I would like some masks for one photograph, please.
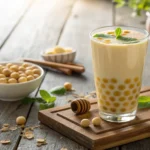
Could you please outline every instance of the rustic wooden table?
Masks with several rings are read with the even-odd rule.
[[[53,87],[62,84],[67,81],[71,82],[78,93],[86,93],[94,90],[93,74],[92,67],[89,35],[88,35],[91,30],[100,26],[111,25],[115,24],[118,25],[131,25],[144,28],[145,17],[133,18],[130,17],[131,10],[125,7],[120,9],[115,9],[110,0],[12,0],[0,0],[0,16],[1,20],[0,27],[0,61],[6,61],[15,60],[19,58],[32,58],[41,59],[40,52],[45,49],[56,45],[69,46],[75,48],[77,51],[77,55],[76,60],[84,65],[87,71],[82,75],[69,76],[56,72],[45,71],[45,77],[38,90],[31,94],[37,97],[39,89],[44,89],[48,90]],[[44,126],[43,130],[39,129],[34,130],[35,135],[35,139],[29,140],[20,137],[21,130],[17,130],[13,132],[0,133],[0,140],[7,139],[11,139],[11,144],[7,145],[0,145],[0,150],[12,150],[16,149],[21,150],[59,150],[64,147],[69,150],[85,150],[87,149],[54,131],[48,127]],[[27,116],[27,125],[39,124],[37,116],[38,112],[37,104],[27,105],[22,105],[19,101],[14,103],[0,101],[0,124],[6,123],[15,124],[15,118],[19,115]],[[140,141],[117,147],[112,149],[117,150],[121,149],[122,150],[150,150],[150,139],[145,139]],[[148,68],[150,65],[150,59],[148,59],[150,55],[150,51],[148,51],[148,55],[145,66],[143,84],[146,85],[150,85],[150,72]],[[48,144],[39,148],[36,145],[35,140],[40,137],[46,137]],[[57,106],[66,104],[68,95],[57,98],[56,104]]]

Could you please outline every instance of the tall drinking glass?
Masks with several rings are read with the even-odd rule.
[[[99,112],[101,118],[107,121],[114,122],[126,122],[134,119],[136,115],[137,110],[138,102],[137,100],[140,92],[142,80],[142,75],[145,58],[147,50],[148,40],[149,35],[147,31],[142,29],[131,27],[121,26],[122,34],[117,39],[114,31],[118,26],[112,26],[108,27],[104,27],[93,30],[90,34],[92,53],[94,73],[94,77],[95,83],[98,102]]]

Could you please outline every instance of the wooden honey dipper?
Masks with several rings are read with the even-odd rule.
[[[71,102],[71,108],[74,113],[78,115],[81,114],[83,114],[89,111],[91,107],[91,105],[89,101],[85,99],[79,98],[81,99],[77,99]]]

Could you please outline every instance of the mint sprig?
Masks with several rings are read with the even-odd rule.
[[[138,108],[150,108],[150,97],[148,96],[140,96],[138,99]]]
[[[22,104],[30,104],[34,102],[44,103],[45,102],[42,98],[38,97],[34,98],[28,97],[26,97],[22,99]]]
[[[54,107],[55,105],[55,103],[54,103],[56,99],[56,97],[52,96],[45,90],[40,90],[40,92],[39,92],[41,97],[37,97],[33,98],[27,97],[23,99],[22,100],[22,104],[30,104],[34,102],[38,102],[39,104],[39,106],[40,110],[41,110]]]
[[[122,33],[122,29],[119,27],[115,29],[115,34],[117,39]]]
[[[50,90],[51,95],[52,94],[57,95],[64,95],[66,93],[66,89],[62,86],[58,86],[53,88]]]
[[[120,36],[116,39],[123,41],[125,43],[135,43],[139,41],[135,38],[133,38]]]
[[[48,103],[53,103],[56,99],[56,97],[52,97],[46,90],[40,90],[40,94],[42,98],[43,99]]]
[[[122,29],[119,27],[115,29],[115,33],[116,37],[117,40],[121,40],[121,41],[126,44],[129,43],[127,44],[131,43],[135,43],[139,41],[135,38],[127,37],[125,37],[121,36],[122,32]]]
[[[95,34],[93,37],[99,38],[97,37],[104,38],[114,38],[114,36],[107,34]]]

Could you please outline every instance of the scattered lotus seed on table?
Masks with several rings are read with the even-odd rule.
[[[20,116],[16,118],[16,123],[19,125],[24,125],[26,122],[26,118],[24,116]]]
[[[72,84],[70,82],[66,82],[65,84],[64,82],[64,88],[68,91],[72,90]]]
[[[89,119],[82,119],[80,123],[81,126],[87,128],[85,127],[89,127],[90,123]]]
[[[100,126],[101,122],[101,121],[100,117],[94,117],[92,120],[92,124],[95,126]]]

